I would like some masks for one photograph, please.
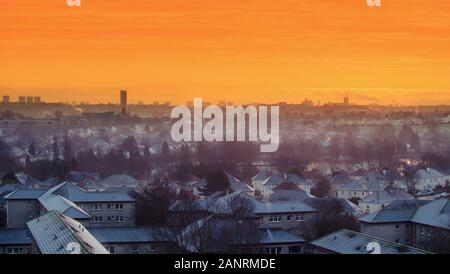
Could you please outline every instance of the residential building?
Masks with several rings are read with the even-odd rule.
[[[410,200],[396,201],[377,212],[370,214],[359,219],[361,223],[361,230],[372,235],[394,240],[394,241],[408,243],[416,247],[434,252],[442,253],[446,253],[450,252],[450,200],[443,198],[434,201],[422,200]]]
[[[283,183],[292,183],[296,185],[301,189],[310,194],[312,184],[308,181],[296,174],[292,173],[287,173],[281,174],[271,175],[267,172],[263,172],[258,174],[252,178],[252,182],[256,197],[268,198],[273,192],[275,187]]]
[[[65,182],[55,186],[48,190],[21,190],[13,192],[6,196],[7,204],[7,216],[9,228],[16,228],[25,227],[27,222],[47,212],[56,211],[80,222],[87,227],[120,226],[131,226],[135,225],[135,200],[129,194],[121,192],[88,192],[69,182]]]
[[[383,190],[388,183],[388,181],[383,177],[376,173],[370,173],[369,175],[358,180],[352,180],[346,184],[338,187],[336,193],[336,197],[341,198],[347,199],[354,198],[363,199],[371,194],[375,191]]]
[[[112,254],[154,254],[175,253],[180,252],[179,248],[170,238],[166,236],[167,228],[161,227],[93,227],[89,229],[90,233]]]
[[[360,200],[359,203],[360,208],[367,214],[377,211],[381,209],[389,204],[394,201],[402,199],[414,199],[414,197],[408,193],[402,190],[396,189],[392,187],[388,186],[383,190],[378,190]]]
[[[7,228],[25,228],[27,222],[39,216],[41,211],[40,210],[40,204],[38,198],[46,192],[43,190],[17,190],[5,196],[6,201],[7,215]]]
[[[32,251],[30,249],[31,243],[31,238],[29,230],[25,228],[17,228],[13,229],[0,229],[0,254],[28,254]]]
[[[432,190],[436,188],[438,186],[444,186],[449,183],[450,177],[450,176],[444,174],[432,168],[424,168],[417,170],[414,175],[414,181],[415,189],[420,191],[427,190]]]
[[[254,243],[248,243],[241,246],[241,253],[246,254],[302,254],[306,241],[303,237],[294,234],[286,230],[282,229],[261,229],[260,231],[261,237]]]

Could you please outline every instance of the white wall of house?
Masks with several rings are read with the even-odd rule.
[[[362,199],[371,194],[373,192],[371,192],[367,190],[353,190],[341,189],[337,189],[336,193],[338,198],[351,199],[349,198],[356,197]]]

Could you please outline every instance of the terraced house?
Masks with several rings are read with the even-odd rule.
[[[450,201],[447,199],[439,199],[434,201],[414,200],[401,200],[395,201],[378,211],[360,218],[362,232],[377,237],[398,243],[411,245],[423,249],[439,253],[448,253],[450,245]]]
[[[68,217],[78,221],[87,227],[100,227],[131,226],[135,224],[135,200],[128,194],[120,192],[88,192],[69,182],[64,182],[46,191],[38,190],[21,190],[10,193],[6,198],[7,202],[7,210],[8,228],[21,228],[26,227],[27,222],[47,212],[54,211],[61,213]]]

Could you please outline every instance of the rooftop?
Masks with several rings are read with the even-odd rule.
[[[80,248],[79,250],[80,254],[108,254],[108,252],[89,232],[86,228],[78,222],[72,219],[67,217],[60,213],[55,211],[52,211],[27,223],[27,225],[39,249],[42,254],[70,254],[75,251],[72,248],[78,244]]]
[[[381,249],[379,254],[426,254],[430,252],[408,246],[395,243],[382,239],[368,235],[344,229],[324,236],[314,241],[310,242],[311,245],[328,250],[335,253],[342,254],[371,254],[367,247],[369,243],[374,242],[379,244]]]
[[[29,230],[25,228],[16,228],[12,229],[0,229],[0,245],[28,245],[31,243],[31,239]]]

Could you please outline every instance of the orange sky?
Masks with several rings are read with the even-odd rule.
[[[129,101],[160,101],[185,102],[197,95],[216,102],[221,99],[236,102],[273,102],[284,101],[301,102],[305,97],[322,101],[339,101],[347,93],[358,103],[391,103],[396,100],[401,104],[450,104],[450,0],[383,0],[382,8],[369,8],[363,0],[84,0],[80,8],[67,7],[64,0],[0,0],[0,95],[10,94],[15,101],[19,95],[42,95],[46,101],[61,101],[118,102],[119,88],[129,89]]]

